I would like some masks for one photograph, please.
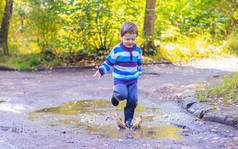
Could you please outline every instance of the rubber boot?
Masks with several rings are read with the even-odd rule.
[[[119,103],[119,101],[113,96],[112,95],[111,102],[113,106],[117,106]]]
[[[131,108],[125,107],[124,110],[125,123],[128,128],[131,128],[132,126],[132,121],[134,114],[134,109],[136,108]]]

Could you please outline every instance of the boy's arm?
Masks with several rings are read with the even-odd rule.
[[[114,50],[114,48],[110,53],[108,57],[107,57],[105,62],[104,63],[100,65],[98,70],[101,75],[102,76],[111,70],[114,65],[116,61]]]
[[[100,70],[97,70],[94,75],[94,77],[96,77],[101,78],[102,76],[99,71]]]

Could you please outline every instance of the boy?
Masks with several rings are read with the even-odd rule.
[[[122,24],[120,31],[120,35],[122,42],[114,47],[110,53],[106,60],[99,68],[94,75],[95,76],[100,78],[102,76],[113,68],[113,76],[114,82],[113,95],[111,99],[113,106],[116,106],[120,103],[118,102],[126,99],[127,101],[126,105],[124,108],[124,121],[127,127],[130,128],[132,127],[132,120],[134,115],[134,111],[137,105],[138,98],[137,91],[137,79],[141,74],[141,70],[142,56],[140,47],[136,43],[136,38],[138,35],[138,28],[134,23],[130,22],[126,22]]]

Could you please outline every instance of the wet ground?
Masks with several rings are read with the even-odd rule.
[[[238,129],[228,126],[211,122],[207,122],[197,119],[183,110],[177,101],[181,93],[184,89],[197,87],[200,82],[209,82],[218,77],[238,71],[238,63],[237,59],[223,59],[221,60],[204,60],[184,65],[148,65],[143,67],[144,74],[139,81],[139,105],[136,110],[136,117],[142,115],[143,119],[142,128],[135,131],[118,129],[113,115],[116,111],[123,117],[122,110],[125,103],[123,101],[117,108],[111,105],[109,100],[112,93],[112,82],[110,73],[100,80],[92,77],[96,70],[70,70],[58,71],[28,72],[20,72],[0,71],[0,148],[6,149],[58,148],[56,149],[75,148],[238,148]]]

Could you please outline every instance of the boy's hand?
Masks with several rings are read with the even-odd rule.
[[[102,78],[100,77],[102,77],[101,73],[97,70],[95,74],[94,73],[94,77]]]

